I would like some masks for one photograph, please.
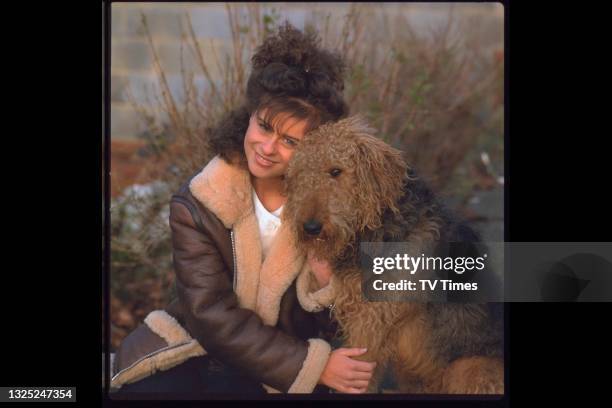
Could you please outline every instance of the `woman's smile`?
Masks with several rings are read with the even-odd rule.
[[[277,163],[275,162],[270,160],[261,155],[256,152],[255,153],[256,160],[258,164],[264,167],[270,167]]]

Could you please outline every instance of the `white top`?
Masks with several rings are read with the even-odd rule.
[[[265,259],[272,242],[281,224],[280,216],[283,206],[272,212],[270,212],[263,206],[254,189],[253,190],[253,200],[256,217],[258,221],[260,235],[262,246],[262,259]]]

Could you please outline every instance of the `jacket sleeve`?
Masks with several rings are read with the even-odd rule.
[[[305,263],[303,268],[298,277],[296,283],[296,291],[299,302],[304,310],[311,312],[319,312],[333,305],[335,296],[335,288],[337,284],[335,276],[332,275],[328,284],[322,288],[319,287],[307,263]]]
[[[173,258],[176,274],[177,295],[185,311],[184,319],[186,328],[207,352],[229,365],[239,369],[249,376],[282,392],[309,393],[313,391],[329,358],[330,348],[328,343],[320,339],[310,339],[306,341],[288,335],[277,328],[266,325],[255,312],[240,307],[226,265],[210,232],[201,220],[195,220],[186,204],[179,201],[172,201],[170,207],[170,224],[172,232]]]

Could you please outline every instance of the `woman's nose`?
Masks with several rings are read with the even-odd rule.
[[[276,139],[277,138],[273,137],[262,143],[262,152],[267,155],[271,155],[275,152],[276,146]]]

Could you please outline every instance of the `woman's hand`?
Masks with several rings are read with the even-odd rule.
[[[333,272],[331,266],[328,261],[316,259],[311,251],[309,251],[307,259],[312,272],[320,288],[327,286]]]
[[[361,393],[365,393],[376,366],[376,362],[368,362],[356,360],[350,357],[363,355],[368,349],[352,348],[340,348],[332,351],[326,366],[318,382],[327,386],[341,393],[350,393],[354,394]]]

